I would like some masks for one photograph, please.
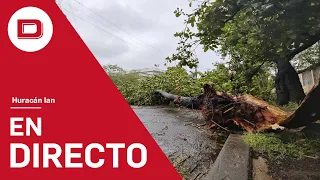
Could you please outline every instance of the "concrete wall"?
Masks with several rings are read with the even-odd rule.
[[[299,74],[299,77],[305,93],[307,93],[311,90],[313,86],[318,84],[319,83],[320,69],[320,65],[319,67],[309,70],[303,72]]]

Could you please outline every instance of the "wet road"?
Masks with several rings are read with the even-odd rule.
[[[208,130],[208,127],[202,119],[198,111],[194,111],[186,109],[182,109],[166,107],[132,107],[135,112],[139,117],[148,130],[161,148],[185,180],[192,180],[201,179],[206,175],[218,153],[218,149],[214,140],[213,133]]]

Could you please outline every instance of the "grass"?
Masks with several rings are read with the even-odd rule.
[[[289,104],[282,106],[279,108],[286,112],[291,113],[293,113],[296,109],[297,111],[298,106],[299,108],[299,103],[297,103],[289,102]]]
[[[319,157],[320,153],[320,140],[312,140],[308,139],[301,133],[282,132],[278,134],[270,133],[259,134],[249,133],[243,135],[243,138],[246,143],[257,152],[268,156],[271,158],[279,159],[292,158],[301,158],[306,156],[311,157]]]

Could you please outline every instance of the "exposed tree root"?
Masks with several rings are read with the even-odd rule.
[[[193,109],[200,109],[205,119],[224,129],[230,124],[234,124],[250,132],[258,132],[270,129],[298,128],[307,125],[320,119],[320,86],[314,87],[306,97],[298,109],[291,115],[290,115],[278,108],[260,99],[247,94],[240,96],[235,96],[226,93],[216,92],[210,85],[204,85],[204,93],[203,93],[195,97],[183,97],[171,94],[159,90],[155,92],[175,103]]]

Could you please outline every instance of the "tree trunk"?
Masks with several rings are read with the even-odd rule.
[[[305,126],[315,122],[320,119],[320,103],[319,99],[320,95],[320,84],[312,89],[296,111],[290,115],[286,112],[258,98],[253,97],[252,95],[245,94],[241,96],[233,96],[233,95],[221,92],[217,92],[209,85],[204,85],[204,92],[198,96],[190,97],[183,97],[165,92],[160,90],[154,92],[169,100],[174,101],[175,104],[179,104],[188,108],[195,109],[199,109],[206,120],[211,121],[216,126],[226,130],[228,130],[222,126],[227,126],[231,124],[235,124],[250,132],[260,132],[265,130],[286,128],[293,129]],[[228,126],[233,128],[235,126]]]
[[[284,105],[289,103],[290,102],[298,102],[302,101],[305,97],[305,94],[298,75],[296,71],[288,60],[282,59],[277,62],[277,66],[278,72],[276,76],[275,87],[276,85],[277,99],[277,104],[280,105]]]

